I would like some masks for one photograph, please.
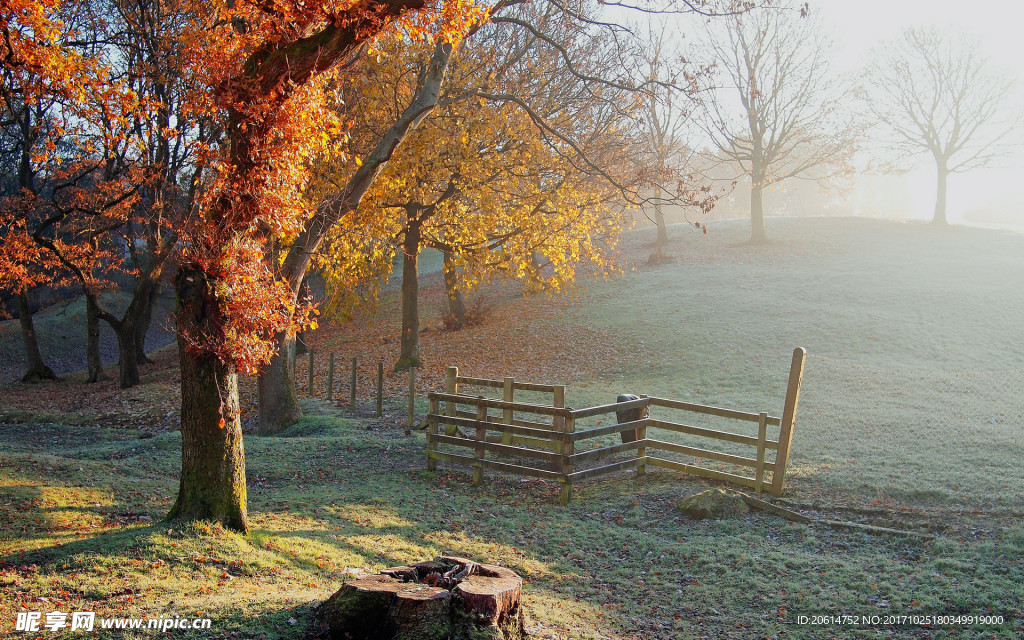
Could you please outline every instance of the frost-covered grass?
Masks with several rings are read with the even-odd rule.
[[[557,507],[558,485],[487,474],[488,484],[476,489],[459,470],[423,471],[422,434],[405,435],[402,427],[337,416],[330,409],[308,403],[309,417],[285,437],[247,439],[251,533],[247,539],[205,522],[184,526],[160,521],[175,494],[180,439],[174,432],[139,440],[131,430],[52,426],[0,426],[0,518],[4,523],[0,547],[0,632],[11,637],[17,611],[96,611],[99,616],[164,617],[212,617],[210,632],[174,631],[176,637],[301,638],[312,622],[312,607],[354,574],[452,552],[506,565],[524,575],[529,627],[536,638],[819,638],[823,629],[794,623],[801,614],[1002,614],[1007,623],[996,627],[950,626],[943,638],[1019,637],[1024,593],[1024,531],[1018,526],[987,532],[954,531],[933,541],[843,533],[818,525],[795,525],[761,513],[723,521],[693,522],[677,511],[676,502],[705,485],[670,473],[652,473],[639,480],[626,473],[580,485],[573,505]],[[884,627],[884,637],[924,638],[933,633],[917,627]],[[879,628],[836,627],[828,637],[875,637]]]
[[[1003,511],[1024,507],[1024,371],[1024,234],[962,227],[936,228],[926,223],[824,218],[774,220],[769,227],[774,242],[764,247],[744,244],[748,233],[743,223],[712,223],[708,237],[677,228],[669,250],[680,262],[652,268],[636,261],[622,278],[589,286],[580,303],[565,311],[566,317],[638,345],[637,356],[614,375],[591,380],[569,391],[570,405],[612,401],[616,392],[644,393],[781,415],[791,349],[801,345],[809,351],[792,452],[792,485],[796,498],[861,501],[882,500],[920,506],[966,504],[972,509]]]
[[[609,402],[620,392],[648,393],[779,414],[792,347],[805,346],[810,352],[794,442],[788,500],[830,516],[939,532],[935,540],[841,532],[821,525],[796,525],[758,513],[731,520],[696,523],[679,514],[675,504],[708,485],[675,473],[653,470],[640,479],[627,472],[580,483],[568,508],[557,506],[558,485],[487,472],[484,487],[469,485],[469,471],[444,465],[434,474],[425,473],[423,434],[406,434],[397,402],[389,420],[370,420],[309,400],[306,419],[280,438],[246,437],[251,533],[247,539],[206,522],[184,526],[161,521],[177,491],[181,436],[148,426],[143,406],[174,395],[168,372],[119,398],[133,417],[108,430],[76,415],[69,427],[51,409],[35,414],[20,403],[23,424],[0,425],[0,636],[12,636],[16,612],[93,610],[102,616],[211,616],[214,628],[202,637],[298,639],[308,631],[314,605],[352,574],[451,552],[506,565],[523,574],[530,630],[535,638],[952,638],[1021,637],[1024,594],[1021,446],[1024,343],[1024,236],[998,232],[871,220],[774,220],[773,245],[750,248],[743,225],[713,225],[707,237],[674,229],[676,264],[646,267],[643,232],[627,238],[626,274],[607,283],[590,284],[555,314],[502,313],[501,331],[528,330],[553,366],[539,382],[563,382],[562,372],[575,372],[567,399],[572,406]],[[800,615],[1003,615],[1003,625],[820,627],[795,624]],[[615,358],[611,365],[560,357],[558,341],[545,341],[545,322],[590,329],[591,358]],[[445,364],[462,364],[459,336],[445,336]],[[507,375],[515,354],[503,354],[494,371],[463,371],[470,375]],[[487,342],[486,326],[476,329],[466,344],[507,346],[509,340]],[[546,303],[543,297],[509,302],[502,310]]]

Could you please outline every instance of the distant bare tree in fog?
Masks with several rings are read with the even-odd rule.
[[[696,103],[697,76],[707,71],[703,68],[692,68],[674,46],[678,32],[663,22],[659,28],[652,24],[650,28],[650,42],[643,55],[649,81],[655,81],[654,88],[644,95],[637,118],[641,140],[645,146],[646,161],[649,166],[649,181],[655,193],[650,202],[654,207],[654,221],[657,228],[656,245],[660,248],[669,241],[663,208],[664,204],[677,204],[672,200],[663,196],[663,191],[670,194],[679,190],[669,185],[674,181],[682,180],[690,167],[692,151],[686,146],[686,137],[689,130],[691,112]]]
[[[905,158],[929,152],[936,163],[937,175],[937,194],[933,222],[946,225],[946,193],[949,174],[984,167],[1008,151],[1010,146],[1009,134],[1021,120],[1010,112],[1018,103],[1010,99],[1014,89],[1013,81],[996,73],[988,60],[979,50],[977,42],[960,34],[928,27],[908,29],[901,38],[882,45],[868,68],[859,92],[868,113],[893,138],[883,142],[883,148]]]
[[[839,116],[840,95],[828,72],[827,47],[819,23],[806,16],[806,9],[763,9],[731,17],[722,34],[716,30],[710,34],[710,49],[716,64],[725,74],[724,83],[714,95],[704,100],[704,128],[715,144],[719,156],[751,178],[751,241],[766,241],[762,194],[764,187],[795,177],[825,178],[842,168],[853,149],[854,133],[848,121]]]

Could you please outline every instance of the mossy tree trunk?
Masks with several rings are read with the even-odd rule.
[[[248,532],[244,449],[241,429],[236,371],[212,353],[198,351],[187,336],[216,336],[224,321],[220,314],[223,304],[219,299],[213,278],[197,267],[183,266],[176,280],[178,333],[182,388],[181,432],[182,436],[182,469],[178,498],[168,515],[168,519],[208,519],[244,533]]]

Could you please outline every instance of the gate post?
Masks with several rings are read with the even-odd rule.
[[[784,481],[790,450],[793,429],[796,417],[806,355],[806,349],[797,346],[793,353],[792,361],[783,413],[781,421],[779,440],[770,494],[779,498],[783,491]]]

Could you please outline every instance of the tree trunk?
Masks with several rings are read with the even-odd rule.
[[[660,247],[668,243],[667,229],[664,215],[660,204],[655,206],[655,220],[657,227],[657,236],[656,245]]]
[[[248,532],[244,451],[241,428],[236,370],[209,351],[201,351],[189,336],[217,336],[224,322],[221,312],[222,302],[218,297],[214,280],[197,267],[182,266],[176,281],[178,336],[181,370],[182,409],[181,414],[182,449],[182,468],[178,497],[167,518],[189,520],[208,519],[244,533]]]
[[[419,324],[418,315],[418,256],[420,245],[420,230],[419,225],[414,216],[410,214],[408,227],[405,234],[403,246],[402,305],[402,322],[400,358],[395,366],[395,370],[407,369],[420,366],[418,347]]]
[[[145,342],[152,320],[153,311],[160,299],[162,286],[160,281],[154,281],[148,287],[148,291],[144,291],[145,297],[140,303],[135,322],[136,361],[140,364],[148,364],[152,362],[145,353]]]
[[[136,321],[140,299],[137,288],[132,301],[122,318],[118,318],[100,306],[97,296],[86,290],[87,306],[96,313],[97,317],[105,321],[113,330],[117,339],[119,356],[118,364],[119,374],[119,384],[122,389],[133,387],[140,383],[140,376],[138,368],[136,335],[137,335]],[[148,292],[143,295],[148,299]]]
[[[21,380],[26,383],[57,379],[54,373],[44,362],[39,347],[32,319],[32,314],[27,291],[23,291],[17,294],[17,305],[23,342],[25,348],[27,369]]]
[[[668,243],[667,229],[661,203],[661,190],[659,187],[656,191],[655,220],[657,231],[656,246],[660,248]]]
[[[258,381],[258,412],[259,418],[258,433],[262,436],[275,435],[296,423],[303,416],[299,405],[293,372],[297,341],[295,337],[289,338],[284,334],[278,334],[278,353],[273,357],[268,366],[260,375]]]
[[[751,185],[751,243],[763,243],[767,242],[767,237],[764,222],[762,189],[763,191],[763,178],[759,177],[753,177]]]
[[[119,387],[125,389],[138,385],[140,381],[137,357],[137,349],[135,340],[136,334],[135,316],[138,297],[134,297],[133,301],[121,319],[100,307],[97,297],[87,291],[86,296],[99,318],[107,322],[114,332],[118,345],[119,358],[118,362],[119,378]]]
[[[100,351],[100,322],[98,305],[94,296],[86,295],[87,339],[87,362],[88,372],[87,383],[96,383],[102,378],[102,363]]]
[[[294,350],[294,355],[302,355],[309,353],[309,346],[307,340],[307,336],[305,331],[299,331],[292,342]],[[309,296],[310,292],[309,288],[308,275],[303,274],[299,288],[298,296]]]
[[[312,257],[330,229],[347,213],[355,210],[378,175],[407,136],[436,106],[453,49],[450,44],[438,42],[414,99],[389,129],[379,138],[373,151],[363,158],[363,162],[339,193],[327,201],[315,216],[310,219],[289,250],[281,269],[282,273],[298,296]],[[284,375],[290,377],[294,369],[291,359],[286,365],[278,362],[283,356],[279,353],[273,357],[268,370],[261,375],[261,379],[273,371],[285,371]],[[260,413],[264,411],[263,403],[271,398],[287,399],[287,393],[276,395],[260,395]],[[287,415],[288,407],[266,407],[268,414]],[[273,384],[290,385],[294,390],[294,380],[289,379]],[[291,410],[298,411],[297,403]],[[301,341],[297,346],[306,347]]]
[[[453,262],[451,250],[450,251],[444,251],[444,282],[449,314],[452,320],[452,328],[460,328],[466,325],[467,318],[467,312],[464,297],[461,290],[457,285],[457,276]]]
[[[118,342],[119,358],[119,386],[123,389],[134,387],[140,383],[137,355],[136,330],[134,323],[123,321],[117,325],[113,327]]]
[[[947,196],[947,184],[949,172],[944,162],[940,160],[938,163],[937,180],[937,193],[934,217],[932,222],[938,225],[947,225],[947,220],[946,204]]]

